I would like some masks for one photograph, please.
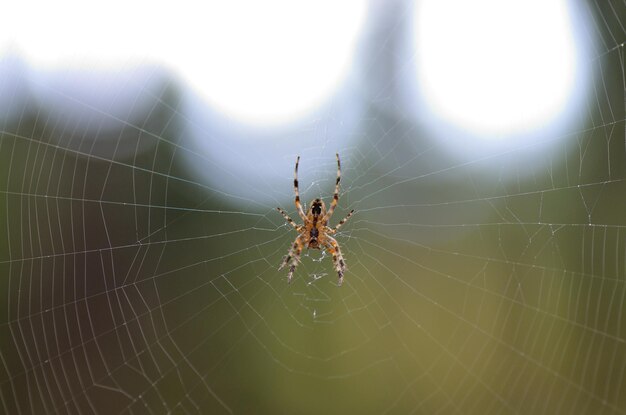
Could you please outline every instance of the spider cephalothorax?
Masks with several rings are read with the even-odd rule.
[[[338,274],[338,285],[342,284],[346,266],[337,241],[331,236],[354,214],[353,210],[333,228],[329,228],[327,224],[337,206],[339,197],[339,186],[341,175],[340,159],[336,153],[338,169],[334,196],[329,209],[327,212],[324,201],[319,198],[312,200],[306,214],[300,200],[297,175],[299,160],[299,155],[296,161],[294,177],[295,204],[299,215],[303,221],[303,225],[297,225],[281,207],[276,208],[296,230],[298,234],[290,250],[283,260],[280,269],[289,264],[288,282],[291,282],[292,276],[299,261],[302,250],[305,246],[312,249],[326,249],[332,256],[335,269]]]

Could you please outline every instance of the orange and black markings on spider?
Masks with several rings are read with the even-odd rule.
[[[346,265],[338,243],[331,235],[335,234],[340,228],[353,215],[354,209],[333,228],[327,226],[329,220],[338,204],[341,173],[340,156],[336,153],[337,163],[337,175],[334,195],[327,212],[325,202],[319,198],[314,199],[310,204],[306,215],[300,200],[298,182],[298,166],[300,157],[298,156],[295,164],[294,181],[295,205],[298,213],[303,221],[302,225],[296,224],[287,214],[284,210],[279,207],[277,209],[298,234],[288,253],[284,258],[279,269],[280,270],[289,264],[288,282],[291,282],[296,267],[300,259],[301,253],[304,247],[312,249],[326,249],[332,256],[334,267],[338,275],[338,285],[342,284]]]

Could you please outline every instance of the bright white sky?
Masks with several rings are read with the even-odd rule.
[[[365,0],[330,0],[300,1],[287,0],[194,2],[190,1],[162,4],[151,1],[128,1],[116,0],[99,3],[71,0],[45,2],[31,1],[10,2],[3,7],[4,20],[0,28],[0,54],[3,49],[12,49],[38,69],[83,68],[87,70],[113,68],[145,63],[163,64],[175,72],[210,103],[228,115],[246,122],[269,124],[278,123],[300,116],[330,97],[347,75],[351,65],[357,38],[365,23],[366,5]]]
[[[0,50],[14,51],[37,70],[66,68],[92,70],[118,69],[144,63],[161,64],[170,69],[203,97],[209,105],[230,118],[253,125],[278,125],[300,119],[324,104],[343,83],[352,67],[357,43],[364,31],[368,0],[323,0],[309,1],[279,0],[249,1],[179,1],[174,5],[155,2],[115,0],[99,3],[71,0],[48,2],[27,0],[6,3],[3,8],[4,21],[0,28]],[[568,2],[564,0],[529,0],[525,1],[479,0],[469,2],[456,0],[418,1],[414,14],[415,53],[405,58],[406,63],[416,57],[416,78],[423,101],[440,120],[482,138],[505,137],[546,126],[564,111],[575,88],[578,58]]]
[[[477,0],[472,1],[438,0],[434,1],[418,1],[415,11],[415,35],[417,59],[417,74],[420,88],[430,109],[443,120],[471,133],[488,139],[505,137],[509,134],[523,133],[547,125],[564,111],[576,85],[577,61],[577,49],[569,7],[565,0],[527,0],[523,1]]]

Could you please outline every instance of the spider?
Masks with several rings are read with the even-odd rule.
[[[300,200],[298,184],[298,167],[300,156],[297,157],[295,166],[294,179],[295,205],[298,213],[303,221],[303,225],[297,225],[280,206],[277,209],[287,221],[299,233],[292,246],[280,265],[279,270],[289,264],[288,282],[290,283],[302,251],[305,246],[310,249],[326,249],[332,256],[334,267],[338,275],[338,285],[341,286],[346,266],[338,243],[331,235],[335,234],[339,229],[353,214],[353,210],[333,228],[326,226],[338,203],[341,172],[339,155],[336,153],[337,165],[337,174],[335,190],[330,207],[327,212],[324,201],[319,198],[312,200],[306,215]]]

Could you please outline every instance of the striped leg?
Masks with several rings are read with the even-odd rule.
[[[299,191],[298,176],[298,168],[300,156],[297,156],[296,165],[295,163],[294,180],[295,203],[295,205],[299,215],[303,220],[306,224],[307,219],[302,205],[300,199]]]
[[[328,221],[331,217],[338,203],[340,186],[341,172],[340,159],[338,153],[336,154],[337,164],[337,174],[335,190],[332,201],[330,205],[329,209],[323,221]]]
[[[290,266],[288,276],[288,283],[290,283],[292,279],[293,274],[297,265],[300,260],[300,256],[304,245],[301,235],[299,235],[295,240],[288,254],[284,257],[279,269],[280,270],[290,263]]]
[[[341,226],[347,222],[349,218],[353,215],[354,211],[355,210],[351,210],[347,216],[343,219],[333,228],[328,230],[327,232],[331,234],[335,234],[340,228]]]
[[[279,207],[275,208],[279,211],[289,224],[295,228],[298,232],[300,230],[301,226],[298,226],[288,215],[282,208]]]
[[[334,266],[336,271],[338,275],[338,285],[341,286],[343,282],[343,276],[346,269],[345,261],[342,255],[340,250],[339,245],[335,239],[329,236],[326,236],[326,247],[332,256]]]

